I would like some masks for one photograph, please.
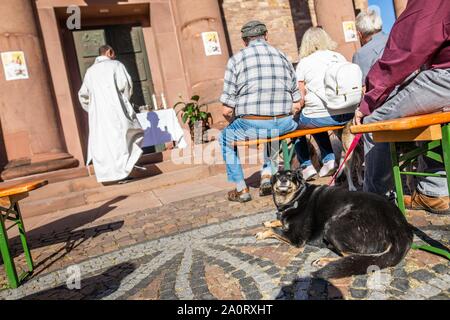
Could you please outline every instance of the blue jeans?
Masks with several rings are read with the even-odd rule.
[[[450,69],[433,69],[420,72],[417,76],[403,84],[401,89],[391,94],[386,102],[381,106],[373,111],[373,113],[363,119],[363,123],[369,123],[441,111],[446,107],[450,107]],[[365,163],[364,191],[385,195],[390,194],[393,188],[392,167],[390,156],[389,143],[375,143],[372,138],[372,134],[364,134],[364,141]],[[447,182],[446,178],[434,177],[418,177],[416,189],[422,194],[433,197],[448,196]],[[419,157],[419,164],[420,171],[432,173],[446,174],[442,164],[437,162],[426,157]]]
[[[233,145],[234,142],[249,139],[267,138],[274,137],[285,134],[294,130],[297,128],[297,124],[291,115],[283,118],[270,120],[249,120],[241,118],[237,118],[224,129],[221,133],[219,140],[222,150],[223,157],[226,165],[226,170],[229,183],[230,182],[238,183],[243,181],[244,177],[237,150]],[[268,155],[267,146],[265,146],[263,171],[272,170],[272,161]]]
[[[354,114],[346,114],[317,118],[308,118],[301,113],[299,121],[299,129],[307,129],[330,126],[335,126],[344,125],[353,118]],[[317,143],[320,150],[322,163],[332,160],[336,160],[327,131],[322,133],[314,134],[313,136]],[[306,137],[301,137],[296,140],[295,145],[296,154],[302,168],[312,165],[309,149]]]

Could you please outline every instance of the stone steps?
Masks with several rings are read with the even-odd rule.
[[[24,218],[58,211],[104,201],[123,196],[125,196],[151,190],[158,187],[166,186],[195,179],[195,177],[201,177],[209,173],[207,168],[198,166],[191,168],[169,172],[156,176],[138,180],[121,185],[102,186],[95,181],[95,177],[89,177],[88,182],[75,180],[66,185],[60,186],[69,189],[72,185],[85,186],[82,190],[73,191],[69,190],[65,192],[61,189],[61,193],[51,195],[54,191],[51,185],[31,193],[29,198],[25,199],[20,203]],[[60,187],[57,183],[53,188]],[[47,194],[47,187],[50,194]]]
[[[62,181],[50,180],[49,185],[30,193],[29,197],[20,202],[21,206],[23,217],[31,217],[110,200],[131,195],[154,190],[158,188],[171,186],[191,181],[195,181],[220,174],[225,174],[225,164],[187,164],[190,162],[195,162],[193,157],[190,157],[178,159],[178,163],[183,159],[188,160],[186,164],[179,164],[175,163],[168,157],[166,151],[157,158],[163,162],[155,163],[151,163],[151,159],[146,160],[150,163],[144,164],[140,160],[140,165],[146,167],[147,171],[141,173],[141,171],[134,175],[137,179],[128,183],[120,185],[117,184],[105,186],[97,182],[94,175],[80,177]],[[242,165],[244,169],[259,167],[253,159],[256,159],[255,155],[247,155],[241,159],[245,159],[247,164]]]
[[[91,189],[100,188],[108,188],[108,186],[104,186],[100,183],[97,182],[95,175],[94,175],[61,181],[51,182],[45,188],[37,190],[31,193],[27,201],[34,201],[52,197],[62,196],[68,193],[74,193]],[[191,168],[193,166],[185,165],[175,165],[168,161],[157,164],[153,164],[141,165],[148,170],[140,174],[140,172],[132,175],[136,178],[141,179],[149,177],[153,177],[165,173]]]

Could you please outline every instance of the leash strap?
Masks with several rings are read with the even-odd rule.
[[[329,184],[328,185],[330,186],[334,184],[335,180],[341,171],[348,159],[348,158],[350,155],[354,150],[358,144],[362,136],[361,132],[360,134],[356,134],[351,144],[349,149],[346,154],[344,160],[341,164],[338,169],[333,176]]]

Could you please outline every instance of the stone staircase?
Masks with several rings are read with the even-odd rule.
[[[1,183],[0,186],[27,180],[47,179],[50,183],[42,188],[31,192],[28,198],[21,201],[21,208],[24,218],[38,216],[87,205],[103,202],[123,196],[128,196],[161,188],[198,180],[225,173],[225,165],[220,163],[216,164],[209,164],[199,163],[198,159],[191,155],[177,159],[177,163],[172,162],[171,150],[160,153],[143,156],[138,164],[148,170],[138,171],[132,175],[137,179],[125,184],[104,185],[97,182],[92,167],[87,167],[65,170],[45,175],[37,175],[18,180]],[[243,164],[244,169],[260,167],[254,160],[250,161],[256,155],[247,155],[242,158],[248,161],[245,162],[254,164]]]

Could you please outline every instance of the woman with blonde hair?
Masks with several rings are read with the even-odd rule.
[[[346,61],[345,57],[333,50],[338,46],[323,29],[319,27],[312,27],[307,30],[303,36],[299,52],[300,60],[297,66],[296,72],[298,84],[303,97],[302,102],[302,109],[299,118],[299,129],[303,129],[339,125],[343,125],[352,119],[354,112],[348,109],[334,110],[328,109],[324,100],[319,97],[325,96],[324,76],[329,66],[333,63]],[[320,177],[331,176],[336,170],[335,155],[334,155],[329,136],[327,132],[312,135],[320,148],[322,167],[319,172]],[[306,137],[301,137],[295,143],[296,152],[305,180],[311,180],[317,177],[317,172],[312,164],[308,145]]]

